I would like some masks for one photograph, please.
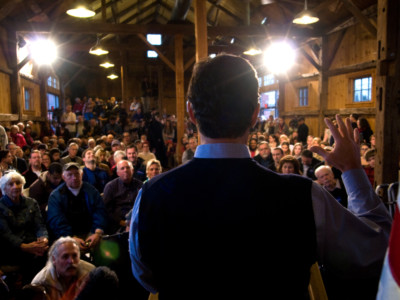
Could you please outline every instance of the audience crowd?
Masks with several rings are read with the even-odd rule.
[[[32,122],[21,122],[10,127],[0,126],[0,185],[1,189],[0,210],[0,266],[1,284],[10,299],[17,299],[27,294],[27,286],[30,293],[43,293],[43,289],[35,289],[34,285],[43,285],[51,299],[83,299],[83,294],[79,297],[92,273],[107,276],[115,288],[122,289],[124,283],[136,289],[136,299],[147,299],[148,295],[135,281],[128,271],[115,273],[103,266],[96,259],[99,254],[118,259],[118,254],[129,250],[108,243],[104,237],[122,235],[129,230],[130,213],[136,198],[143,184],[158,174],[167,171],[187,162],[193,158],[198,142],[197,130],[189,121],[185,121],[185,134],[178,142],[175,116],[160,113],[156,110],[146,111],[138,98],[133,99],[129,108],[112,97],[107,101],[84,97],[66,105],[64,112],[53,115],[53,120],[44,123],[37,133]],[[252,158],[261,165],[276,172],[287,174],[294,173],[317,182],[329,191],[341,205],[347,207],[347,195],[339,171],[308,149],[316,144],[330,152],[336,145],[327,128],[320,136],[311,136],[304,118],[295,118],[287,124],[284,119],[271,116],[268,120],[257,122],[248,140],[248,147]],[[360,158],[370,181],[374,185],[375,138],[367,120],[356,115],[355,128],[359,129],[361,136]],[[126,276],[132,281],[127,283]]]

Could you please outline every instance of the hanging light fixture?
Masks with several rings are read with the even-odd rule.
[[[114,71],[112,73],[107,76],[107,78],[111,79],[112,80],[113,80],[119,77]]]
[[[100,40],[98,36],[97,39],[96,45],[91,48],[90,47],[89,53],[94,55],[98,55],[98,56],[107,54],[110,52],[107,50],[102,48],[100,44]]]
[[[262,52],[259,48],[253,47],[251,47],[251,48],[243,52],[243,54],[253,56],[261,54]]]
[[[104,61],[104,62],[100,64],[100,66],[106,68],[106,69],[112,67],[114,67],[114,64],[108,60]]]
[[[319,21],[319,18],[313,13],[307,9],[307,0],[305,0],[305,5],[304,10],[297,14],[293,20],[293,23],[297,24],[306,25],[315,23]]]
[[[82,1],[81,1],[77,3],[77,4],[74,8],[67,10],[67,12],[66,13],[71,16],[79,18],[87,18],[92,17],[96,14],[94,10],[89,9],[87,5]]]

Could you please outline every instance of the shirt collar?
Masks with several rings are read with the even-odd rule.
[[[249,150],[247,146],[243,144],[231,143],[218,143],[214,144],[209,144],[199,145],[196,150],[194,157],[197,158],[209,158],[213,159],[228,158],[250,158]]]

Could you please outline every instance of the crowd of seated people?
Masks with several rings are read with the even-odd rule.
[[[2,245],[0,266],[1,284],[7,287],[8,293],[3,299],[14,299],[36,289],[23,289],[42,268],[43,277],[50,276],[56,267],[67,268],[62,262],[51,261],[54,266],[50,266],[50,260],[46,262],[47,251],[54,243],[73,244],[68,246],[69,255],[77,257],[74,249],[78,247],[79,258],[101,268],[101,260],[96,261],[96,252],[100,251],[103,237],[121,234],[129,228],[126,218],[143,183],[165,170],[173,168],[181,164],[176,152],[177,147],[189,148],[188,142],[177,145],[176,134],[176,120],[174,116],[161,115],[156,111],[144,111],[139,100],[129,111],[127,117],[122,113],[123,105],[115,100],[104,102],[97,98],[93,100],[89,98],[66,105],[65,111],[59,116],[37,127],[38,131],[34,131],[35,125],[31,122],[23,122],[10,126],[4,125],[6,134],[0,146],[0,197],[0,241]],[[148,293],[136,283],[137,299],[147,299]],[[53,295],[49,299],[62,299],[64,290],[54,292],[54,285],[47,293]],[[121,288],[132,285],[127,279],[126,272],[120,275],[117,271],[116,275],[125,277],[121,282]],[[186,126],[189,130],[185,134],[187,142],[194,134],[192,126]],[[50,254],[58,257],[58,244]],[[119,253],[126,252],[125,258],[128,250],[125,246]],[[58,275],[68,271],[60,269]],[[87,268],[85,274],[90,272],[91,268]],[[68,236],[70,240],[63,241]],[[75,283],[76,288],[81,284]],[[75,281],[70,282],[64,288]]]
[[[161,115],[156,111],[145,112],[138,101],[124,120],[120,122],[122,105],[112,101],[102,102],[99,98],[89,100],[86,112],[79,112],[79,105],[67,105],[66,110],[60,118],[44,124],[39,132],[35,132],[33,123],[14,125],[7,132],[8,142],[0,147],[0,169],[1,205],[14,212],[16,220],[19,214],[29,215],[22,224],[8,218],[3,211],[0,216],[0,243],[11,247],[2,247],[8,254],[1,255],[0,272],[11,291],[9,297],[17,297],[24,284],[45,282],[56,268],[64,268],[56,272],[68,279],[71,275],[59,257],[59,248],[73,256],[74,277],[65,287],[74,284],[75,290],[82,284],[80,260],[87,261],[82,264],[86,275],[97,266],[92,253],[99,250],[103,235],[114,235],[129,230],[129,213],[143,184],[158,174],[180,165],[175,153],[179,146],[184,154],[184,163],[192,158],[197,146],[197,136],[192,124],[186,123],[186,131],[179,144],[176,138],[176,121],[174,116]],[[283,118],[278,118],[276,123],[270,118],[268,125],[261,124],[249,137],[249,150],[255,161],[276,172],[287,174],[292,173],[308,177],[337,193],[336,181],[340,183],[340,174],[335,174],[331,181],[321,179],[316,170],[326,163],[308,149],[317,143],[323,147],[335,146],[302,132],[303,142],[298,140],[296,126],[287,126]],[[52,285],[48,293],[55,295],[52,299],[62,299],[64,289],[55,291]],[[365,160],[370,175],[372,156],[370,151]],[[364,141],[361,155],[374,146]],[[148,294],[137,288],[138,298],[147,299]],[[344,206],[347,201],[341,201],[343,197],[341,193],[337,200]],[[50,246],[49,261],[44,260]],[[166,155],[159,155],[160,148]],[[320,169],[333,174],[329,169]],[[151,132],[154,127],[157,131]]]

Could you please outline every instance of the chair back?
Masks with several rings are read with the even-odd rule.
[[[328,299],[324,283],[319,269],[318,262],[316,262],[311,266],[310,273],[310,282],[308,288],[310,299],[311,300],[328,300]]]

